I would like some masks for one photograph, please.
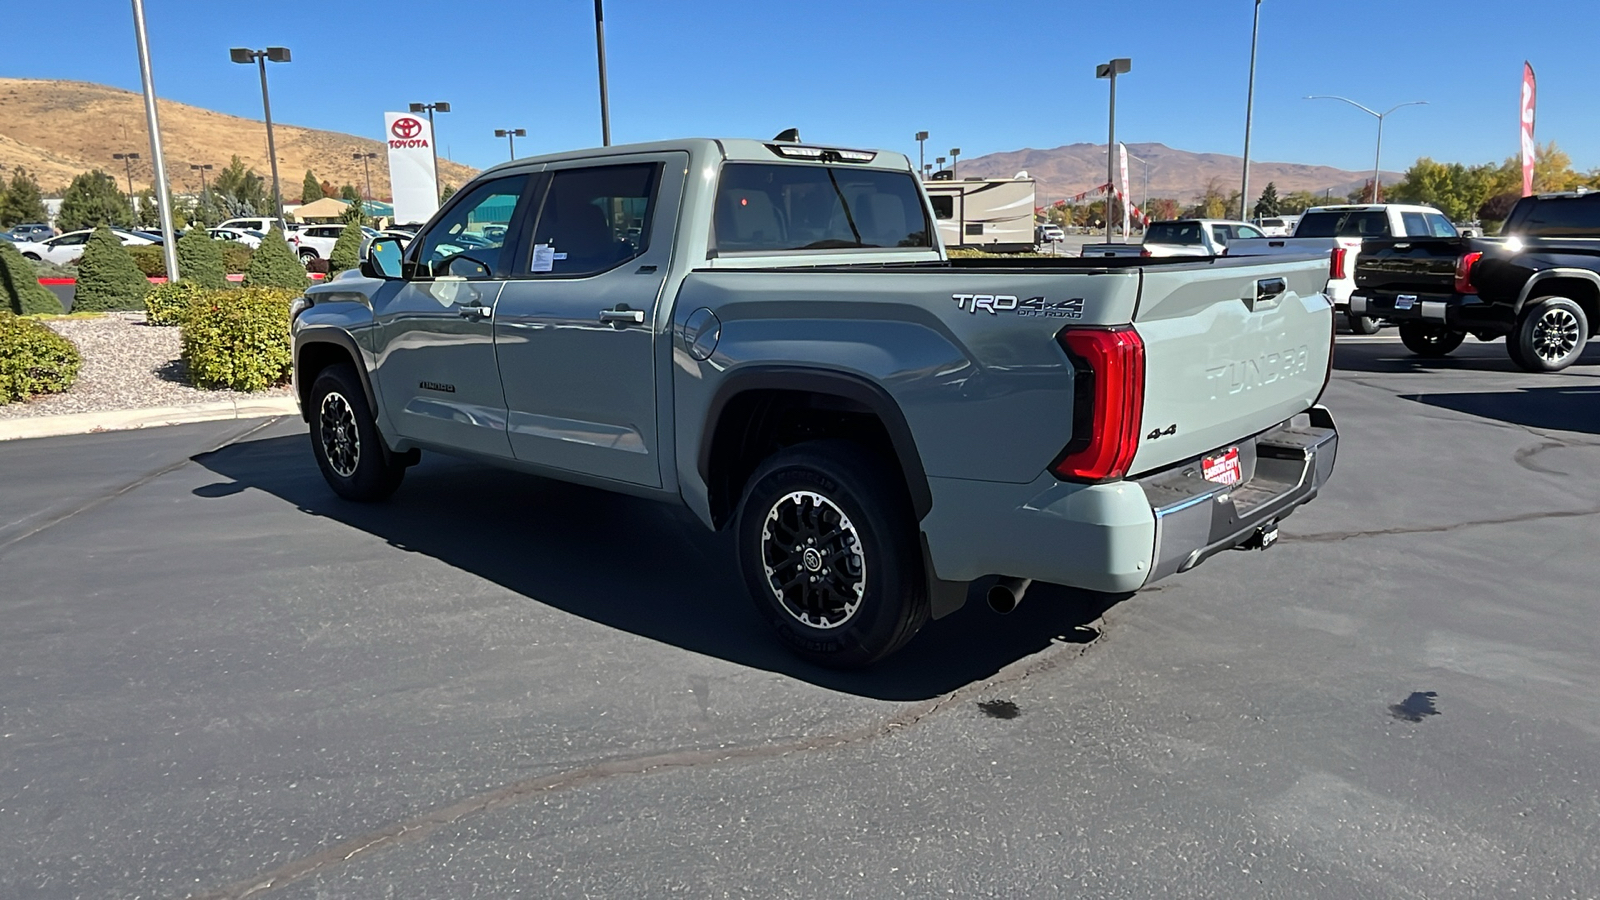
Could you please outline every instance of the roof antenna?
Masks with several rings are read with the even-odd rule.
[[[800,134],[798,128],[789,128],[779,133],[773,140],[774,142],[796,143],[800,143]]]

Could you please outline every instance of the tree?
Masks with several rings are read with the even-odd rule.
[[[1478,219],[1486,225],[1491,222],[1496,223],[1504,222],[1509,216],[1512,209],[1521,197],[1520,190],[1513,190],[1498,194],[1485,201],[1477,211]]]
[[[359,226],[365,222],[365,213],[364,204],[359,200],[350,202],[339,218],[343,223],[349,226]]]
[[[275,224],[253,253],[244,281],[245,287],[279,287],[303,290],[308,284],[305,268],[296,257],[284,238],[281,226]]]
[[[362,199],[360,194],[354,186],[349,184],[344,184],[339,191],[339,197],[347,202],[356,203]]]
[[[123,244],[104,223],[96,227],[86,244],[80,262],[73,307],[75,311],[142,310],[144,297],[149,288],[149,282]]]
[[[218,241],[212,239],[203,227],[190,228],[177,242],[176,247],[182,282],[190,282],[206,288],[223,288],[228,285],[221,248]]]
[[[132,215],[128,198],[118,189],[114,178],[99,169],[75,176],[63,196],[62,206],[58,215],[58,225],[64,231],[73,231],[107,224],[127,227],[132,224]]]
[[[447,200],[457,192],[456,186],[447,183],[443,187],[441,194],[441,202]]]
[[[55,295],[39,283],[37,274],[31,263],[23,257],[11,242],[0,240],[0,309],[8,310],[18,315],[59,314],[63,312],[63,307]]]
[[[1256,218],[1275,217],[1279,215],[1280,202],[1275,183],[1269,182],[1260,196],[1253,209],[1253,214]]]
[[[1152,221],[1170,220],[1178,218],[1182,207],[1177,200],[1170,198],[1153,198],[1148,203],[1149,207],[1146,211]]]
[[[329,275],[342,271],[355,268],[360,264],[359,253],[364,234],[358,222],[349,222],[341,232],[329,254]],[[354,204],[351,209],[360,209]]]
[[[146,188],[138,194],[136,223],[141,227],[148,228],[159,226],[160,222],[159,205],[152,189]]]
[[[308,169],[305,174],[302,187],[301,203],[308,204],[325,197],[322,185],[312,171]]]
[[[225,211],[234,215],[253,215],[272,206],[267,197],[264,179],[246,166],[238,156],[234,155],[229,166],[225,168],[217,175],[213,189]]]
[[[323,197],[338,197],[338,189],[330,182],[324,179],[320,185],[321,192]]]
[[[38,184],[26,170],[19,166],[14,171],[9,187],[0,192],[0,228],[9,228],[18,224],[46,222],[47,213]]]

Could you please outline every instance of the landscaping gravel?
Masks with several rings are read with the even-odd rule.
[[[201,390],[188,385],[180,353],[179,328],[146,326],[144,312],[129,312],[90,317],[49,319],[47,325],[77,345],[84,361],[75,385],[66,393],[41,396],[30,401],[0,404],[0,419],[192,405],[231,400],[289,395],[289,387],[283,386],[253,395],[226,390]]]

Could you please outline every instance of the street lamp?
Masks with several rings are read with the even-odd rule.
[[[114,153],[112,156],[114,160],[124,161],[125,165],[125,170],[128,183],[128,195],[130,200],[130,204],[133,204],[134,191],[131,173],[131,161],[141,159],[140,153]]]
[[[923,175],[924,179],[929,178],[933,171],[933,165],[924,163],[922,167]]]
[[[597,57],[599,76],[600,106],[602,125],[603,146],[611,146],[608,101],[607,71],[603,22],[603,0],[595,0],[595,15],[597,46]]]
[[[1107,160],[1106,238],[1108,244],[1112,239],[1111,205],[1110,200],[1116,180],[1115,152],[1116,148],[1115,127],[1116,81],[1117,75],[1128,73],[1131,69],[1131,58],[1113,58],[1107,64],[1096,64],[1096,78],[1108,78],[1110,83],[1109,104],[1109,122]]]
[[[358,159],[363,163],[365,191],[364,199],[369,201],[372,199],[370,187],[370,168],[369,161],[373,159],[377,158],[377,154],[371,151],[364,153],[356,153],[352,155],[352,159]]]
[[[431,147],[436,187],[436,193],[439,189],[438,160],[437,149],[438,137],[434,127],[434,112],[447,113],[451,112],[451,106],[449,102],[440,101],[432,103],[409,103],[409,112],[418,113],[426,112],[429,120],[432,143]]]
[[[497,137],[504,137],[508,139],[510,159],[514,161],[515,157],[514,141],[516,137],[526,137],[526,130],[521,128],[515,129],[496,129],[493,134]]]
[[[1255,0],[1250,63],[1247,97],[1247,113],[1244,146],[1240,213],[1239,218],[1242,222],[1247,220],[1246,212],[1250,194],[1249,181],[1250,147],[1253,113],[1253,93],[1256,67],[1257,45],[1261,0]]]
[[[286,47],[269,47],[263,50],[253,50],[245,48],[231,48],[230,53],[231,62],[242,64],[256,63],[259,69],[263,98],[264,113],[268,143],[268,151],[273,181],[273,202],[280,224],[283,219],[283,208],[278,169],[265,63],[269,61],[280,63],[291,62],[291,51]]]
[[[928,131],[919,131],[914,135],[919,145],[919,171],[925,170],[926,166],[924,154],[924,145],[929,136]]]
[[[1332,99],[1341,101],[1351,105],[1375,117],[1378,121],[1377,138],[1373,179],[1372,202],[1377,203],[1380,197],[1380,171],[1383,124],[1385,118],[1400,108],[1412,105],[1426,105],[1429,101],[1410,101],[1399,104],[1382,113],[1376,111],[1345,97],[1330,95],[1311,95],[1304,99]]]
[[[935,161],[938,167],[937,171],[944,171],[944,164],[946,161],[946,157],[936,157]]]
[[[959,147],[955,148],[952,148],[950,152],[952,160],[951,161],[951,174],[952,180],[956,180],[956,167],[958,158],[961,151]]]

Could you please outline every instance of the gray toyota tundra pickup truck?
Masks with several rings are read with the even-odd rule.
[[[456,193],[404,249],[388,237],[368,241],[361,269],[312,288],[292,308],[295,383],[317,463],[334,491],[352,501],[385,499],[424,449],[684,505],[709,529],[732,529],[739,561],[755,603],[792,650],[826,666],[864,666],[900,648],[929,620],[957,610],[980,579],[997,609],[1014,607],[1033,579],[1103,592],[1131,592],[1229,549],[1270,546],[1281,519],[1316,495],[1334,468],[1338,432],[1319,399],[1329,376],[1333,329],[1324,256],[1228,259],[946,259],[915,172],[905,155],[772,141],[699,139],[614,147],[517,160],[486,171]]]

